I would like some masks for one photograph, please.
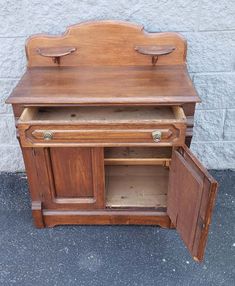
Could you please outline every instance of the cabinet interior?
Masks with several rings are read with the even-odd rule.
[[[172,148],[164,147],[153,147],[145,148],[135,147],[113,148],[109,147],[104,149],[105,175],[105,182],[106,204],[106,208],[152,208],[162,210],[166,209],[167,192],[168,186],[169,166],[171,158]]]

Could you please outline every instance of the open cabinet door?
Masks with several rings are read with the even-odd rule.
[[[210,223],[214,205],[217,189],[217,183],[186,146],[174,148],[173,151],[170,172],[167,208],[167,212],[170,218],[191,254],[196,261],[202,261],[204,255],[208,233]]]

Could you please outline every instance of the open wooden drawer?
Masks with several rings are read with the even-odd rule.
[[[185,139],[186,119],[182,108],[177,105],[172,107],[33,107],[25,108],[18,122],[18,127],[22,146],[26,147],[35,146],[63,146],[68,143],[71,146],[117,146],[117,144],[121,146],[133,145],[154,146],[158,145],[163,146],[182,145]]]

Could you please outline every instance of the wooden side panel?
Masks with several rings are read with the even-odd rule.
[[[22,148],[22,152],[24,160],[26,172],[27,174],[28,183],[32,201],[43,201],[43,198],[41,192],[40,186],[43,182],[42,178],[41,177],[42,172],[39,172],[36,165],[36,161],[35,159],[36,153],[35,153],[33,148]],[[39,151],[44,148],[38,148],[38,153]]]
[[[92,155],[91,148],[50,148],[50,154],[52,166],[52,170],[54,175],[54,181],[56,197],[64,198],[68,198],[91,197],[94,195],[93,188],[92,162]]]
[[[21,115],[24,110],[24,106],[19,104],[12,104],[13,113],[15,117],[15,119],[18,119]]]
[[[32,148],[22,148],[22,150],[26,171],[28,179],[29,188],[32,204],[32,214],[34,219],[34,223],[37,228],[42,228],[44,225],[42,210],[48,196],[50,196],[50,187],[47,174],[44,157],[44,148],[37,148],[36,150]]]
[[[159,57],[157,65],[166,64],[180,64],[185,63],[186,53],[186,42],[182,36],[176,33],[148,33],[143,30],[143,27],[128,22],[112,21],[95,21],[83,23],[69,27],[66,33],[61,36],[37,35],[30,37],[26,45],[26,50],[28,61],[28,66],[58,66],[52,59],[39,54],[38,49],[46,48],[71,47],[76,48],[75,52],[60,59],[60,66],[89,66],[114,65],[119,66],[126,65],[152,65],[152,60],[151,56],[147,56],[139,53],[134,49],[138,46],[155,45],[169,45],[176,48],[172,53]]]
[[[186,133],[185,144],[189,147],[190,147],[193,134],[194,120],[195,107],[195,103],[190,103],[186,104],[182,104],[184,105],[182,106],[187,119],[187,126]]]
[[[217,190],[217,183],[209,174],[192,154],[188,148],[185,146],[174,150],[172,157],[169,183],[167,207],[167,212],[172,222],[175,226],[194,259],[198,261],[203,260],[210,222]]]

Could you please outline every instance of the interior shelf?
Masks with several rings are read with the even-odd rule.
[[[170,147],[149,147],[145,148],[139,147],[108,147],[104,149],[104,159],[105,165],[158,165],[169,166],[171,160],[172,148]]]
[[[168,183],[168,176],[169,172],[168,168],[160,166],[105,166],[106,180],[106,207],[111,208],[153,208],[157,209],[166,208],[166,203]]]
[[[171,158],[172,151],[172,147],[106,147],[104,150],[104,155],[106,159],[109,158],[160,158]]]

